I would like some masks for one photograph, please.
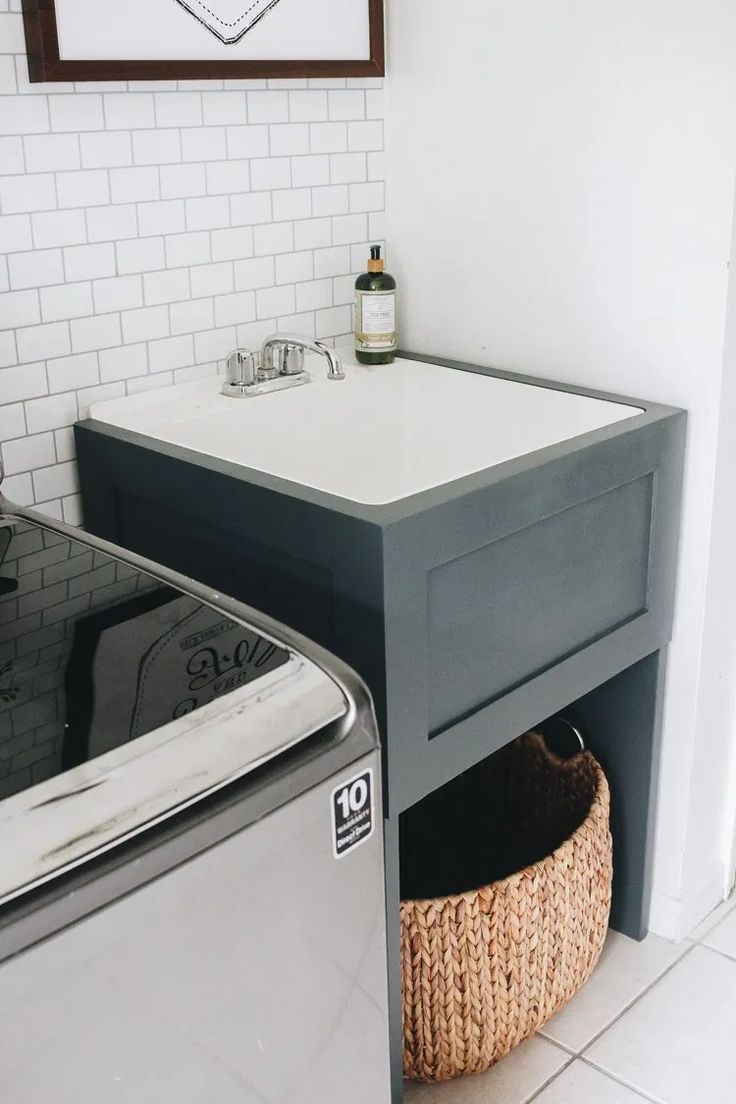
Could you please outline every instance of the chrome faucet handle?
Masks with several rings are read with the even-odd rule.
[[[287,342],[280,346],[279,351],[279,370],[282,375],[295,375],[304,371],[305,350],[302,345]]]
[[[298,349],[314,352],[324,356],[328,363],[327,379],[342,381],[345,377],[340,357],[334,349],[322,342],[302,335],[289,333],[277,333],[266,338],[261,348],[261,363],[266,364],[272,356],[280,366],[281,373],[285,375],[296,374],[302,370],[295,367],[298,361]],[[289,362],[293,367],[288,368]]]
[[[257,380],[258,366],[255,354],[251,351],[246,349],[236,349],[228,357],[226,363],[226,376],[222,388],[223,395],[243,394],[243,389],[252,386]]]
[[[235,350],[228,356],[226,364],[227,368],[226,378],[229,383],[244,385],[255,382],[257,370],[257,364],[255,354],[249,350],[240,348]]]

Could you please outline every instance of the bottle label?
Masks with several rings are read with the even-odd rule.
[[[356,297],[355,340],[357,349],[369,351],[387,350],[396,349],[395,302],[396,290],[384,291],[365,291],[357,290]]]

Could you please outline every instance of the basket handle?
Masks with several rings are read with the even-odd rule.
[[[568,730],[574,737],[579,745],[579,749],[571,755],[564,756],[564,758],[572,758],[576,755],[586,750],[586,744],[581,729],[572,721],[567,717],[563,715],[555,715],[546,721],[541,727],[544,743],[548,750],[552,751],[549,741],[550,736],[545,731],[546,726],[552,724],[563,727]],[[554,751],[559,759],[562,754]],[[552,736],[553,743],[555,742]]]
[[[583,752],[586,750],[586,746],[584,738],[578,726],[577,726],[566,717],[560,717],[556,719],[561,723],[567,726],[578,742],[580,751]]]

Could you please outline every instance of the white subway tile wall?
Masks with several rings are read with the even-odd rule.
[[[382,81],[352,79],[31,85],[28,80],[19,0],[0,0],[0,453],[7,474],[2,489],[9,498],[77,524],[81,519],[71,427],[95,401],[217,373],[235,343],[253,346],[274,329],[295,330],[333,342],[350,334],[353,278],[364,269],[369,244],[384,240]]]

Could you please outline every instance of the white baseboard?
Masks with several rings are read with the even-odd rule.
[[[650,913],[649,930],[655,934],[673,942],[681,942],[714,909],[726,898],[726,873],[723,861],[719,859],[714,862],[708,875],[692,891],[680,898],[673,898],[656,890],[653,893]]]

